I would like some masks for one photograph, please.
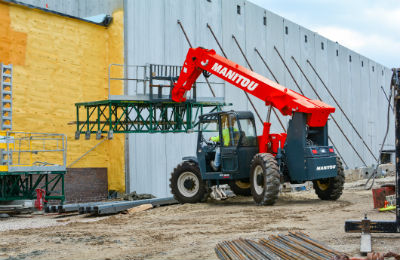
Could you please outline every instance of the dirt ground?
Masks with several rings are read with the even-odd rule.
[[[222,201],[209,201],[209,203],[177,205],[156,208],[131,215],[122,214],[99,218],[80,216],[69,216],[60,218],[55,216],[36,216],[30,221],[47,219],[55,225],[39,228],[0,231],[0,259],[217,259],[214,250],[216,243],[241,237],[246,238],[256,238],[267,237],[272,234],[286,233],[290,230],[300,230],[336,249],[356,257],[359,250],[360,235],[344,233],[344,221],[350,219],[361,219],[366,212],[371,219],[392,220],[396,217],[392,212],[380,213],[373,209],[372,192],[366,191],[354,184],[346,184],[345,192],[339,200],[334,202],[319,200],[312,190],[301,192],[281,194],[277,204],[271,207],[256,206],[251,197],[237,197]],[[391,251],[400,252],[400,234],[373,234],[373,250],[383,252]],[[0,226],[16,220],[11,219],[0,220]]]

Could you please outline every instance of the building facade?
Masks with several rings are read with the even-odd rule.
[[[86,72],[79,77],[86,80],[69,83],[65,73],[52,74],[66,78],[64,83],[72,89],[79,85],[81,90],[65,105],[72,106],[74,102],[99,100],[107,97],[107,66],[111,63],[123,63],[127,65],[163,64],[182,65],[190,45],[177,21],[180,21],[191,45],[217,50],[218,54],[224,54],[211,32],[211,29],[228,58],[291,89],[313,99],[319,99],[335,107],[336,111],[329,123],[329,132],[331,139],[348,168],[375,165],[386,128],[386,113],[388,102],[384,92],[389,96],[390,69],[312,31],[245,0],[131,0],[117,1],[108,0],[62,1],[23,0],[24,3],[82,18],[103,14],[112,14],[114,10],[123,6],[124,10],[114,14],[113,28],[124,29],[124,34],[109,29],[95,28],[81,22],[72,21],[75,27],[52,27],[43,19],[48,26],[39,30],[28,32],[23,23],[18,22],[16,11],[10,11],[13,25],[17,32],[42,34],[40,30],[54,31],[62,28],[67,35],[75,30],[89,30],[97,32],[71,35],[72,39],[80,39],[63,47],[58,57]],[[126,182],[126,192],[151,193],[159,197],[170,196],[169,181],[170,174],[184,156],[195,155],[196,133],[181,134],[143,134],[115,135],[115,139],[106,141],[99,149],[90,153],[80,163],[84,166],[108,165],[109,173],[110,189],[123,190]],[[224,109],[255,111],[241,90],[213,77],[209,80],[219,83],[212,86],[216,96],[233,105]],[[16,70],[21,85],[28,84],[21,78],[29,78],[30,73],[39,73],[43,81],[37,83],[37,90],[49,75],[42,65],[43,70],[36,69],[31,65],[31,71],[24,67]],[[95,145],[95,140],[87,141],[82,139],[75,144],[71,139],[69,158],[73,158]],[[84,58],[74,61],[67,59],[69,51],[78,48],[82,44],[88,48],[93,44],[92,52],[86,51]],[[31,49],[31,53],[42,53],[37,44],[33,45],[28,38],[21,38],[15,53]],[[266,118],[267,110],[263,101],[250,97],[262,119]],[[206,84],[199,83],[197,93],[200,98],[211,98],[212,94]],[[391,114],[391,128],[384,149],[394,149],[393,119]],[[29,110],[28,103],[20,101],[18,106],[18,96],[14,94],[16,107],[22,114]],[[272,132],[283,132],[275,114],[272,118]],[[67,133],[72,139],[74,130],[60,126],[50,130]],[[138,94],[132,84],[126,84],[124,93],[133,96]],[[51,48],[54,53],[59,46],[56,38],[50,38],[55,42]],[[106,56],[106,52],[118,53],[123,52],[124,56]],[[73,120],[72,107],[64,121]],[[289,118],[279,115],[281,121],[285,127]],[[261,133],[262,124],[257,120],[257,132]],[[21,62],[20,55],[13,54],[16,63]],[[104,40],[111,42],[105,50]],[[65,68],[60,68],[55,71],[70,71]],[[329,91],[340,105],[340,110]],[[248,60],[249,65],[241,52],[240,47]],[[329,93],[325,88],[319,77],[324,81]],[[41,123],[40,129],[45,129],[45,123]],[[34,99],[36,91],[28,98]],[[264,62],[270,67],[269,72]],[[57,82],[55,77],[51,82]],[[25,121],[20,121],[22,127]]]
[[[323,101],[335,107],[336,111],[333,115],[338,127],[333,120],[329,120],[329,135],[348,168],[377,164],[373,156],[377,157],[386,128],[386,113],[388,102],[382,89],[389,95],[389,86],[391,70],[345,47],[280,16],[244,0],[124,0],[125,18],[125,63],[139,65],[148,63],[182,65],[189,47],[188,43],[178,21],[180,21],[192,45],[216,50],[222,56],[222,52],[207,25],[211,28],[229,59],[250,68],[232,36],[235,37],[254,71],[269,78],[274,79],[255,49],[259,52],[280,84],[300,93],[299,85],[305,96],[314,99],[319,99],[308,82],[314,87]],[[150,193],[160,196],[169,196],[169,176],[175,166],[182,160],[182,156],[195,155],[196,134],[130,134],[129,139],[128,156],[129,190]],[[217,96],[234,105],[225,109],[254,111],[243,92],[239,89],[228,84],[212,86]],[[267,109],[262,101],[251,98],[262,118],[266,118]],[[314,67],[351,122],[350,124],[309,64]],[[212,97],[211,92],[205,84],[198,87],[198,97]],[[384,149],[393,149],[394,140],[392,127]],[[283,131],[275,116],[272,117],[272,132],[279,132]],[[279,115],[285,127],[289,118]],[[257,119],[257,132],[261,133],[262,124]],[[134,95],[136,91],[128,86],[128,93]],[[297,66],[296,61],[304,72],[306,78]],[[352,123],[362,139],[358,136],[351,125]],[[373,154],[368,151],[363,141],[367,144]],[[215,77],[209,80],[219,82]]]

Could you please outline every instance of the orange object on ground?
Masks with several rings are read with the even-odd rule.
[[[385,206],[386,196],[392,195],[395,194],[395,187],[394,185],[392,186],[387,186],[375,189],[372,189],[373,198],[374,208],[382,208]]]

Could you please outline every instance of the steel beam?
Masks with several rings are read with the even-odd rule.
[[[199,115],[207,112],[220,111],[223,106],[231,104],[215,102],[189,102],[177,103],[169,101],[164,102],[158,101],[120,100],[105,100],[101,101],[76,103],[77,116],[76,127],[75,138],[79,139],[80,135],[85,134],[89,139],[91,134],[128,133],[175,133],[191,131],[193,127],[197,125]],[[204,110],[208,107],[208,111]]]

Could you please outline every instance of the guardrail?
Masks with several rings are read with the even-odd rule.
[[[32,172],[55,171],[66,171],[66,166],[67,140],[65,134],[41,133],[13,132],[12,131],[0,131],[0,172]]]

